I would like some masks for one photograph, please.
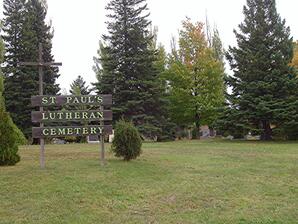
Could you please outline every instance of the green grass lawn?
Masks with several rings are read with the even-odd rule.
[[[39,169],[39,146],[26,146],[21,148],[20,153],[23,160],[14,167],[0,167],[0,222],[9,224],[16,223],[37,223],[104,224],[109,223],[118,224],[134,223],[139,224],[146,223],[150,224],[161,223],[181,224],[196,223],[256,224],[298,223],[298,142],[282,143],[234,142],[226,141],[183,141],[168,143],[147,143],[143,145],[143,154],[138,160],[130,162],[124,162],[107,153],[107,163],[106,167],[101,167],[99,161],[99,146],[83,144],[71,145],[46,145],[46,170]]]

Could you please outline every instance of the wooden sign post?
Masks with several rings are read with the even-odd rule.
[[[103,121],[112,121],[112,110],[104,110],[104,106],[112,106],[112,95],[82,95],[74,96],[76,95],[58,96],[44,96],[40,95],[31,97],[31,106],[38,106],[41,108],[55,106],[81,106],[83,105],[98,106],[100,110],[86,110],[68,111],[64,110],[56,111],[46,111],[42,110],[38,111],[33,111],[31,114],[32,122],[43,124],[39,127],[34,127],[32,130],[32,134],[33,138],[38,138],[43,139],[47,137],[83,136],[100,136],[101,145],[100,160],[103,166],[105,163],[104,138],[105,134],[112,134],[112,125],[105,125]],[[68,126],[55,126],[45,127],[44,124],[69,122],[94,122],[98,121],[100,125]]]
[[[101,154],[100,152],[101,156],[101,165],[104,166],[105,164],[105,154],[104,143],[104,139],[105,133],[103,132],[100,136],[101,150]],[[101,120],[100,123],[101,126],[104,126],[104,120]],[[103,111],[103,106],[102,107],[101,105],[100,110]]]
[[[46,62],[46,64],[43,60],[43,48],[41,42],[39,45],[39,55],[38,62],[23,62],[19,63],[19,65],[28,66],[38,66],[39,70],[39,95],[43,95],[43,67],[50,66],[62,66],[62,63],[50,62]],[[45,168],[45,143],[44,138],[40,138],[40,164],[41,168]],[[40,108],[40,112],[43,112],[43,107],[41,106]],[[42,128],[44,126],[42,122],[41,121],[40,126]]]
[[[40,127],[34,127],[32,130],[32,138],[40,138],[40,165],[42,169],[45,168],[45,138],[50,137],[81,136],[100,136],[101,142],[101,163],[103,166],[105,162],[104,143],[104,135],[112,133],[112,125],[104,125],[104,120],[111,121],[112,119],[112,111],[108,110],[104,110],[104,106],[112,106],[112,95],[86,95],[76,96],[72,95],[64,96],[43,96],[43,67],[50,66],[61,66],[63,63],[49,62],[43,62],[43,51],[42,44],[39,44],[39,55],[38,62],[22,62],[18,65],[25,66],[38,66],[39,70],[39,96],[35,96],[31,97],[31,105],[34,107],[39,107],[39,111],[35,112],[32,112],[32,122],[40,123]],[[72,111],[44,111],[44,107],[57,106],[80,106],[82,105],[99,106],[100,110]],[[78,121],[93,122],[98,121],[101,125],[83,126],[79,126],[45,127],[44,123],[57,123],[70,122],[68,121],[80,122]]]

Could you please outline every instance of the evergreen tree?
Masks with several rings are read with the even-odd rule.
[[[43,46],[43,61],[48,62],[54,61],[54,57],[52,53],[52,41],[54,34],[51,24],[46,21],[47,9],[47,0],[31,0],[27,1],[26,8],[26,22],[25,27],[24,42],[28,43],[25,47],[26,51],[30,51],[33,54],[24,60],[36,61],[38,57],[38,46],[41,42]],[[60,70],[56,67],[44,67],[44,95],[56,95],[60,90],[59,85],[55,82],[59,76],[58,71]],[[38,73],[36,68],[32,68],[36,70],[35,71],[37,77],[38,77]],[[27,56],[29,52],[26,52]]]
[[[70,93],[74,95],[86,95],[90,94],[89,86],[86,86],[86,80],[85,82],[82,76],[81,78],[80,74],[72,83],[70,86]]]
[[[224,67],[224,61],[225,53],[222,42],[220,37],[219,32],[217,29],[214,29],[210,47],[213,49],[214,57],[217,61],[221,62],[223,67]]]
[[[151,22],[147,19],[149,15],[146,2],[145,0],[111,0],[106,7],[111,13],[107,16],[110,20],[107,22],[109,34],[103,36],[104,45],[102,44],[99,51],[100,55],[98,60],[101,65],[97,75],[100,81],[97,85],[99,93],[113,93],[113,109],[114,117],[116,121],[122,117],[128,120],[132,120],[142,134],[147,137],[153,138],[162,130],[158,127],[159,121],[160,106],[161,104],[159,95],[161,91],[157,76],[157,71],[154,69],[155,51],[149,48],[152,40],[152,35],[150,35],[149,26]]]
[[[51,54],[53,33],[50,26],[45,23],[47,9],[45,1],[33,0],[4,0],[4,16],[5,14],[3,29],[4,33],[3,38],[5,42],[5,48],[6,48],[4,73],[6,78],[5,81],[5,93],[7,108],[16,124],[25,133],[26,137],[30,137],[32,124],[30,113],[31,115],[30,99],[32,95],[38,95],[38,67],[20,66],[17,63],[31,61],[36,62],[38,58],[38,47],[39,43],[43,43],[43,60],[48,62],[53,60],[53,55]],[[44,94],[55,95],[59,92],[59,87],[55,82],[58,77],[58,68],[44,68]]]
[[[6,111],[4,97],[3,98],[4,87],[2,71],[0,69],[0,166],[7,165],[14,165],[18,162],[20,161],[20,156],[18,154],[18,145],[23,143],[25,142],[23,134],[20,131],[14,124],[8,112]],[[2,62],[3,45],[2,38],[0,41],[0,61]]]
[[[161,104],[160,105],[161,109],[159,115],[159,119],[158,117],[159,122],[158,127],[162,130],[157,137],[157,141],[167,141],[175,139],[175,131],[176,127],[175,123],[171,121],[171,117],[169,116],[170,110],[170,102],[168,99],[168,90],[167,92],[168,87],[167,80],[163,79],[167,69],[167,56],[165,48],[162,44],[158,44],[157,39],[158,32],[158,28],[154,27],[152,34],[153,37],[150,48],[151,50],[156,52],[155,56],[155,60],[153,63],[154,68],[157,73],[157,79],[160,86],[161,91],[159,96]]]
[[[235,108],[240,118],[237,122],[242,128],[255,134],[261,134],[261,140],[270,140],[272,137],[272,127],[284,123],[284,118],[282,110],[287,99],[295,95],[297,88],[297,81],[292,69],[289,65],[292,59],[293,51],[292,39],[290,37],[290,29],[285,24],[285,20],[282,20],[277,12],[275,0],[247,0],[247,6],[244,6],[244,22],[239,25],[239,32],[235,31],[238,47],[230,47],[227,57],[234,72],[234,76],[229,78],[228,82],[233,91],[230,98],[231,108]]]
[[[110,51],[109,47],[107,46],[102,42],[99,43],[98,57],[94,57],[94,61],[95,65],[93,67],[94,72],[96,73],[96,77],[97,81],[96,83],[92,83],[97,91],[98,94],[113,94],[113,98],[114,96],[114,77],[113,73],[112,73],[115,68],[114,63],[115,65],[115,62],[109,53]]]
[[[86,95],[90,94],[89,86],[86,86],[86,83],[83,78],[79,75],[73,82],[70,86],[70,93],[73,95]],[[91,108],[90,106],[84,105],[74,105],[72,106],[64,106],[64,109],[69,110],[76,110],[85,111]],[[76,139],[76,142],[81,143],[85,143],[87,142],[87,138],[86,137],[79,136],[75,137],[69,137],[65,139]],[[88,121],[83,121],[79,122],[69,122],[69,125],[74,125],[74,124],[79,126],[81,125],[86,126],[88,125]]]
[[[24,26],[25,14],[25,0],[4,0],[3,3],[4,12],[3,13],[5,17],[3,21],[3,39],[5,43],[4,69],[3,70],[5,78],[5,91],[6,109],[10,112],[13,119],[18,126],[22,128],[23,118],[24,101],[22,94],[24,93],[24,89],[22,88],[22,84],[26,78],[23,73],[18,67],[19,62],[23,61],[22,27]]]

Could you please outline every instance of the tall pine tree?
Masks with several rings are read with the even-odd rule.
[[[84,81],[83,77],[79,75],[72,83],[70,86],[70,93],[74,95],[86,95],[90,94],[89,86],[86,86],[86,81]]]
[[[4,13],[3,11],[5,17],[3,21],[3,39],[5,43],[5,53],[4,60],[5,64],[3,70],[5,78],[5,94],[6,106],[7,110],[11,113],[11,117],[18,126],[22,128],[23,124],[23,118],[24,118],[22,114],[24,106],[23,96],[22,95],[24,91],[22,84],[25,78],[22,71],[18,67],[19,62],[23,61],[22,55],[24,55],[23,51],[22,36],[22,28],[25,22],[25,0],[3,0]]]
[[[295,94],[297,82],[292,67],[288,65],[292,61],[293,51],[292,40],[290,36],[290,29],[285,24],[285,20],[282,20],[277,12],[275,0],[247,0],[247,6],[244,6],[244,22],[239,25],[239,32],[235,31],[238,47],[230,47],[227,57],[234,72],[234,76],[229,78],[229,84],[232,88],[233,92],[231,96],[231,104],[241,119],[237,122],[245,129],[253,133],[260,134],[262,140],[271,140],[273,132],[272,128],[283,123],[284,119],[282,109],[287,99]]]
[[[43,43],[43,61],[53,61],[53,55],[51,54],[53,33],[50,25],[47,25],[46,20],[47,8],[44,1],[34,0],[4,0],[4,16],[5,14],[3,29],[4,33],[3,38],[5,42],[5,48],[6,48],[4,73],[6,78],[5,81],[5,93],[7,108],[18,127],[25,133],[26,137],[30,137],[32,123],[31,122],[30,114],[32,110],[30,106],[30,99],[32,95],[38,95],[38,68],[34,67],[25,67],[17,65],[20,62],[33,61],[37,61],[38,57],[38,47],[39,43]],[[44,80],[45,94],[55,95],[59,92],[59,87],[55,82],[59,75],[57,68],[46,68],[44,71]]]
[[[155,59],[155,51],[150,48],[153,36],[150,33],[149,26],[151,22],[147,20],[149,15],[146,0],[111,0],[105,8],[112,13],[107,16],[109,19],[107,23],[108,27],[108,35],[103,35],[103,43],[100,48],[98,60],[101,65],[97,74],[99,81],[97,85],[99,93],[113,93],[113,109],[115,121],[122,117],[129,120],[132,120],[139,130],[144,136],[152,138],[156,136],[162,130],[158,127],[159,121],[159,116],[161,108],[161,104],[159,95],[161,91],[157,77],[158,73],[154,67],[153,63]]]

